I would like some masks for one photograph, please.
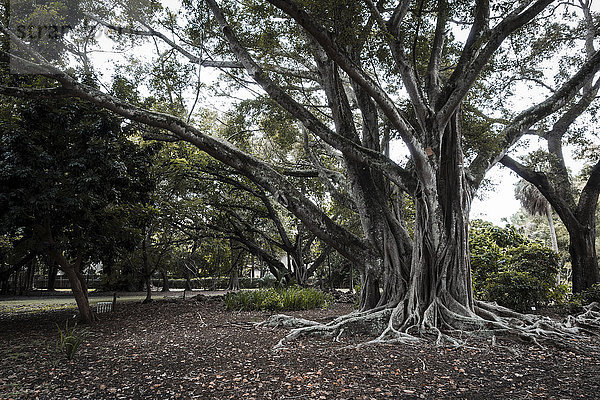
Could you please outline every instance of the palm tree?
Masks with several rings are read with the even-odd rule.
[[[524,209],[532,215],[545,215],[549,225],[552,249],[558,253],[558,248],[556,234],[552,216],[552,210],[550,204],[538,189],[534,185],[522,179],[515,186],[515,198],[520,201]]]

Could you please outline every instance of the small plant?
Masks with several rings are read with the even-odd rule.
[[[276,311],[281,310],[284,308],[282,300],[280,294],[273,290],[269,291],[268,295],[263,299],[258,308],[262,310]]]
[[[72,360],[74,357],[79,347],[83,341],[87,333],[86,331],[76,329],[78,328],[76,322],[73,327],[69,327],[68,320],[65,324],[64,330],[60,328],[57,323],[57,327],[60,336],[59,341],[57,344],[57,348],[66,355],[68,360]]]
[[[596,302],[600,303],[600,283],[596,283],[586,290],[580,293],[573,294],[568,305],[572,313],[579,312],[583,310],[583,306]]]

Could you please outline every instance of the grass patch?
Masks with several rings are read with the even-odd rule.
[[[242,291],[234,293],[229,293],[225,298],[226,309],[230,311],[252,311],[257,310],[280,311],[284,311],[305,310],[319,308],[327,308],[333,301],[332,296],[316,289],[309,289],[294,287],[283,289],[264,289],[249,291]]]
[[[34,298],[27,298],[12,300],[0,300],[0,313],[35,313],[51,311],[56,311],[70,309],[77,310],[77,305],[74,298],[59,296],[61,297],[44,297]],[[125,294],[118,297],[117,303],[135,301],[142,301],[146,295],[130,295]],[[113,295],[108,295],[104,296],[95,296],[89,298],[90,307],[94,307],[99,302],[112,301]]]

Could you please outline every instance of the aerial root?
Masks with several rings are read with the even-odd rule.
[[[519,313],[494,303],[476,302],[473,311],[448,296],[443,294],[431,301],[427,308],[419,313],[417,306],[413,312],[407,312],[406,299],[392,307],[356,312],[337,318],[327,324],[283,315],[274,315],[256,327],[281,327],[293,329],[276,344],[275,349],[284,348],[287,343],[302,336],[314,335],[332,338],[336,342],[343,336],[354,335],[368,335],[376,338],[350,347],[357,348],[368,345],[401,343],[402,344],[414,344],[429,336],[439,346],[468,347],[467,342],[474,338],[490,338],[493,348],[497,338],[502,337],[521,339],[543,348],[542,343],[549,343],[570,348],[584,348],[580,339],[583,330],[600,330],[600,304],[594,303],[585,307],[585,312],[577,316],[571,316],[564,322],[558,322],[543,316]]]

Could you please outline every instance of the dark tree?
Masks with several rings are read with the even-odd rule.
[[[30,251],[45,255],[58,265],[68,278],[79,309],[82,322],[92,322],[94,318],[87,299],[87,287],[83,272],[90,261],[102,261],[105,248],[129,248],[139,232],[126,219],[128,209],[142,200],[149,187],[149,182],[145,172],[150,164],[148,155],[127,139],[121,128],[121,121],[102,110],[78,100],[30,101],[13,103],[1,129],[2,147],[0,151],[0,193],[1,225],[3,232],[29,241]]]

